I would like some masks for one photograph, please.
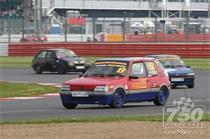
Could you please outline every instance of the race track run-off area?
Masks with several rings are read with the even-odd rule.
[[[105,116],[113,116],[120,115],[118,116],[135,115],[161,115],[163,112],[163,106],[156,106],[151,102],[137,103],[133,103],[125,104],[123,108],[119,109],[112,109],[107,106],[99,105],[79,105],[76,109],[70,110],[65,109],[62,105],[60,98],[58,94],[50,94],[36,97],[21,98],[5,99],[0,100],[1,105],[0,118],[2,121],[9,120],[16,120],[39,119],[43,118],[64,117],[82,117]],[[167,105],[171,104],[175,100],[177,100],[182,97],[190,97],[196,105],[203,105],[205,108],[205,112],[210,112],[210,89],[209,85],[210,81],[210,71],[204,70],[195,70],[195,88],[191,89],[184,87],[180,87],[176,89],[172,89]],[[9,68],[2,68],[0,72],[1,77],[0,78],[1,81],[29,82],[42,83],[47,84],[51,83],[59,86],[64,81],[78,77],[78,73],[68,73],[63,75],[55,73],[46,73],[39,75],[35,74],[32,69],[28,68],[19,68],[15,69]]]

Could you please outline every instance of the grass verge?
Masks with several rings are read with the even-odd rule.
[[[203,70],[209,70],[210,68],[210,58],[205,58],[207,59],[201,58],[185,58],[183,59],[185,63],[185,64],[191,66],[192,69]]]
[[[58,92],[59,90],[59,88],[48,86],[35,84],[29,83],[12,83],[4,82],[0,82],[0,98],[17,97],[30,96],[34,96],[43,94],[50,93]]]
[[[31,68],[31,65],[32,57],[0,57],[0,68]],[[209,70],[210,68],[210,58],[183,58],[183,59],[185,63],[185,64],[190,66],[194,69],[199,70]],[[83,57],[89,60],[90,62],[94,62],[97,58],[98,59],[103,57]]]
[[[57,118],[39,119],[25,120],[7,121],[0,121],[0,124],[42,124],[59,123],[77,123],[94,122],[106,122],[123,121],[143,121],[158,122],[162,122],[163,120],[163,116],[161,115],[143,115],[145,116],[139,115],[131,116],[107,116],[89,117],[83,117],[79,118],[73,117],[63,117]],[[208,113],[209,114],[205,114],[202,120],[202,121],[209,122],[210,120],[210,114]],[[176,122],[177,122],[177,120],[173,121]]]
[[[3,68],[29,68],[31,67],[32,57],[4,57],[6,56],[2,57],[4,56],[0,57],[0,67]]]

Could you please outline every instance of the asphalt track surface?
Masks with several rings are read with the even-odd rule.
[[[15,120],[22,119],[20,120],[33,119],[37,119],[59,117],[88,117],[97,116],[132,115],[155,115],[163,113],[163,106],[154,106],[152,102],[135,103],[131,103],[125,104],[124,108],[118,109],[112,109],[107,106],[97,105],[79,105],[77,109],[69,110],[65,109],[62,105],[59,96],[51,96],[43,98],[27,100],[6,100],[0,101],[0,120]],[[172,89],[167,105],[169,105],[175,100],[177,100],[182,97],[190,97],[196,105],[201,105],[205,106],[205,112],[210,112],[210,71],[198,70],[194,72],[196,73],[195,88],[193,89],[189,89],[185,87],[180,87],[176,89]],[[31,69],[17,69],[5,68],[0,70],[0,80],[5,81],[23,81],[28,82],[51,83],[56,83],[60,84],[64,81],[75,78],[79,75],[76,73],[70,73],[63,75],[58,74],[54,73],[46,73],[39,75],[35,74]]]

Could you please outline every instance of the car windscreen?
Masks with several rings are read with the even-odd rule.
[[[61,50],[63,51],[58,51],[56,52],[56,56],[61,58],[64,57],[77,57],[77,56],[73,51],[67,50]]]
[[[164,68],[171,68],[182,67],[186,67],[183,61],[179,58],[160,58],[159,60],[161,64],[162,64]]]
[[[101,77],[108,76],[112,77],[116,76],[123,77],[127,75],[128,67],[128,62],[109,61],[98,61],[94,63],[93,66],[91,66],[88,70],[85,75],[86,77],[89,76],[99,76]]]

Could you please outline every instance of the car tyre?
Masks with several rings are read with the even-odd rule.
[[[63,106],[67,109],[75,109],[77,106],[77,104],[69,103],[63,103]]]
[[[34,67],[34,71],[38,74],[42,74],[43,71],[42,70],[41,66],[38,65]]]
[[[123,107],[124,101],[124,97],[123,93],[119,90],[118,91],[117,89],[113,95],[112,104],[111,102],[110,107],[115,108],[119,108]]]
[[[167,87],[161,87],[159,92],[158,93],[156,97],[153,101],[155,105],[160,106],[166,105],[165,104],[167,101],[169,95],[169,91]]]
[[[87,73],[86,72],[86,70],[82,71],[83,74]]]
[[[194,88],[194,84],[190,84],[192,85],[187,85],[188,88]]]
[[[171,85],[171,89],[174,89],[178,86],[175,85]]]
[[[65,74],[66,73],[66,69],[65,65],[59,65],[57,69],[57,72],[60,74]]]

